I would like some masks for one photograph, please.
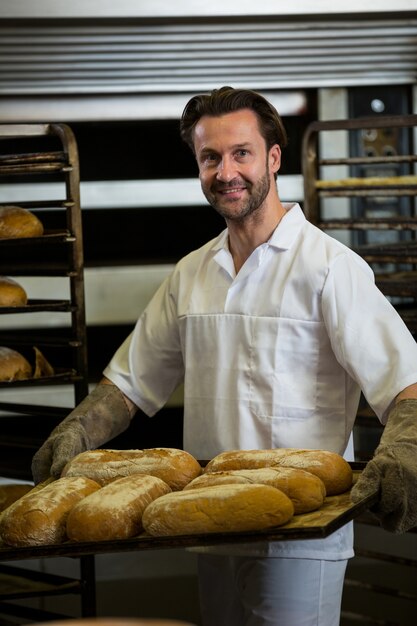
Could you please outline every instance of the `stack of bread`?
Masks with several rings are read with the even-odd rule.
[[[66,465],[60,478],[34,488],[5,509],[0,518],[0,536],[4,543],[15,546],[29,546],[68,541],[101,541],[125,539],[145,533],[151,536],[170,536],[264,530],[286,524],[293,516],[317,510],[323,505],[326,496],[339,494],[349,490],[352,484],[351,466],[338,454],[320,450],[283,449],[230,451],[219,454],[204,467],[188,452],[172,448],[152,448],[143,450],[94,450],[81,453]]]

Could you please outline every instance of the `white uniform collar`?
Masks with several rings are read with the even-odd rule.
[[[272,234],[268,242],[269,245],[280,250],[286,250],[290,248],[306,219],[302,210],[298,203],[283,203],[283,206],[287,212],[282,219]],[[228,229],[226,228],[218,237],[216,242],[213,247],[213,251],[225,250],[229,251],[228,244]]]

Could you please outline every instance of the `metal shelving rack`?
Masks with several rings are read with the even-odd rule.
[[[15,349],[23,354],[34,346],[57,355],[64,355],[64,362],[55,367],[53,375],[8,382],[0,382],[0,392],[5,389],[33,388],[43,386],[72,385],[75,406],[88,394],[86,325],[85,320],[84,275],[79,165],[77,145],[71,129],[63,124],[0,124],[0,206],[13,205],[27,209],[39,216],[44,226],[43,236],[33,238],[0,239],[0,260],[1,274],[18,280],[19,276],[39,277],[42,281],[52,277],[62,277],[68,288],[68,299],[58,299],[53,296],[29,300],[24,307],[0,307],[0,315],[28,316],[29,324],[12,331],[7,328],[0,330],[0,345]],[[94,556],[80,557],[80,579],[72,579],[3,564],[0,568],[0,614],[16,618],[25,622],[64,617],[14,603],[15,600],[73,593],[80,594],[82,616],[95,615],[95,589]],[[6,401],[0,401],[1,423],[0,462],[0,475],[12,478],[29,478],[31,456],[41,442],[35,440],[34,433],[40,437],[67,414],[68,410],[58,406]],[[8,201],[2,183],[18,189],[31,182],[51,183],[50,189],[59,187],[60,198],[28,201],[26,192],[24,201]],[[30,324],[30,314],[47,312],[66,313],[70,320],[57,332],[46,323],[35,330]],[[49,224],[49,216],[58,217],[58,223]],[[1,623],[17,623],[1,617]],[[27,149],[32,145],[37,146],[35,152]],[[10,424],[15,424],[11,435],[9,431]]]
[[[34,238],[0,240],[0,258],[3,276],[63,276],[68,278],[70,289],[69,301],[55,300],[29,300],[27,306],[16,308],[1,307],[0,314],[28,314],[41,311],[60,311],[69,312],[71,316],[71,330],[69,335],[53,339],[47,334],[26,338],[16,334],[1,332],[0,337],[2,344],[31,344],[35,341],[48,345],[60,344],[73,350],[72,364],[55,379],[40,381],[37,384],[61,384],[63,378],[74,385],[75,403],[79,403],[88,391],[87,374],[87,358],[81,213],[80,202],[78,153],[75,138],[70,128],[63,124],[0,125],[0,151],[4,139],[10,140],[39,137],[56,137],[62,145],[62,151],[29,153],[0,154],[0,184],[3,177],[11,180],[15,177],[27,180],[34,176],[42,176],[42,181],[52,177],[55,182],[59,178],[63,184],[63,198],[55,200],[12,202],[33,212],[51,209],[63,211],[64,217],[60,230],[45,230],[43,236]],[[58,259],[46,253],[50,249],[59,247],[65,250],[65,255]],[[0,409],[9,409],[7,405],[0,403]],[[10,204],[3,201],[0,193],[1,205]],[[31,380],[21,384],[35,384]],[[26,407],[29,411],[34,407]]]
[[[412,147],[417,144],[417,115],[407,115],[315,122],[308,127],[303,140],[304,209],[307,219],[320,228],[343,240],[366,260],[374,270],[377,286],[391,301],[414,336],[417,330],[417,157]],[[409,557],[416,552],[417,529],[407,533],[403,542],[407,543],[405,551],[400,538],[382,530],[374,517],[368,514],[360,516],[356,522],[355,559],[349,564],[345,581],[345,591],[341,625],[350,626],[357,623],[382,626],[397,626],[408,625],[417,608],[417,596],[407,583],[417,567],[417,559]],[[378,443],[382,429],[372,410],[363,399],[359,409],[354,429],[357,460],[364,461],[369,459]],[[350,156],[351,137],[355,133],[386,137],[407,134],[407,141],[402,143],[403,151],[383,149],[365,152],[361,155]],[[357,210],[358,199],[366,199],[363,212]],[[321,156],[323,146],[330,147],[330,155]],[[360,567],[365,563],[368,577],[364,579]],[[372,550],[371,541],[377,535],[379,544]]]

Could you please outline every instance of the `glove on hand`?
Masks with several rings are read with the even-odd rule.
[[[133,415],[128,406],[121,391],[113,384],[99,384],[52,432],[48,438],[34,456],[32,462],[32,474],[36,485],[52,476],[58,478],[67,462],[76,455],[86,450],[98,447],[127,429]]]
[[[399,401],[389,415],[388,420],[379,443],[372,460],[368,462],[358,481],[352,489],[351,496],[352,501],[356,502],[377,492],[379,493],[379,502],[370,509],[379,519],[382,527],[386,530],[397,533],[404,533],[417,525],[417,399],[407,399]]]

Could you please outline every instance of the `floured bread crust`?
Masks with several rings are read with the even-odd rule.
[[[100,488],[99,484],[87,478],[81,477],[69,477],[56,480],[39,489],[35,487],[33,491],[28,493],[5,510],[0,518],[0,536],[5,543],[17,547],[43,545],[60,543],[66,539],[66,523],[69,512],[81,499]]]
[[[124,539],[137,535],[143,530],[142,523],[142,516],[145,509],[150,503],[161,496],[171,492],[170,487],[159,478],[147,475],[137,474],[115,480],[85,498],[70,511],[67,521],[67,534],[70,539],[77,541],[102,541]]]
[[[81,475],[91,478],[100,484],[104,485],[116,479],[139,473],[158,477],[169,485],[172,490],[180,490],[193,479],[202,473],[202,468],[196,459],[189,453],[175,448],[150,448],[149,449],[115,450],[100,449],[83,452],[72,459],[63,469],[62,476],[74,476]]]
[[[282,525],[289,521],[293,515],[294,509],[292,502],[282,491],[268,485],[254,484],[225,484],[186,490],[165,495],[152,502],[145,510],[142,520],[144,529],[152,536],[163,536],[223,532],[240,532],[270,528]]]
[[[296,449],[288,448],[279,448],[263,450],[234,450],[221,453],[212,459],[206,466],[204,471],[207,472],[243,469],[253,469],[265,467],[291,467],[305,470],[319,477],[324,483],[326,490],[326,496],[335,495],[345,492],[352,486],[353,474],[351,467],[343,457],[333,452],[322,450]]]
[[[220,484],[266,484],[281,490],[290,498],[294,506],[294,514],[300,514],[310,512],[318,509],[323,504],[326,494],[326,490],[323,481],[313,474],[304,470],[288,467],[268,467],[264,468],[222,471],[203,474],[192,481],[184,488],[185,490]]]

